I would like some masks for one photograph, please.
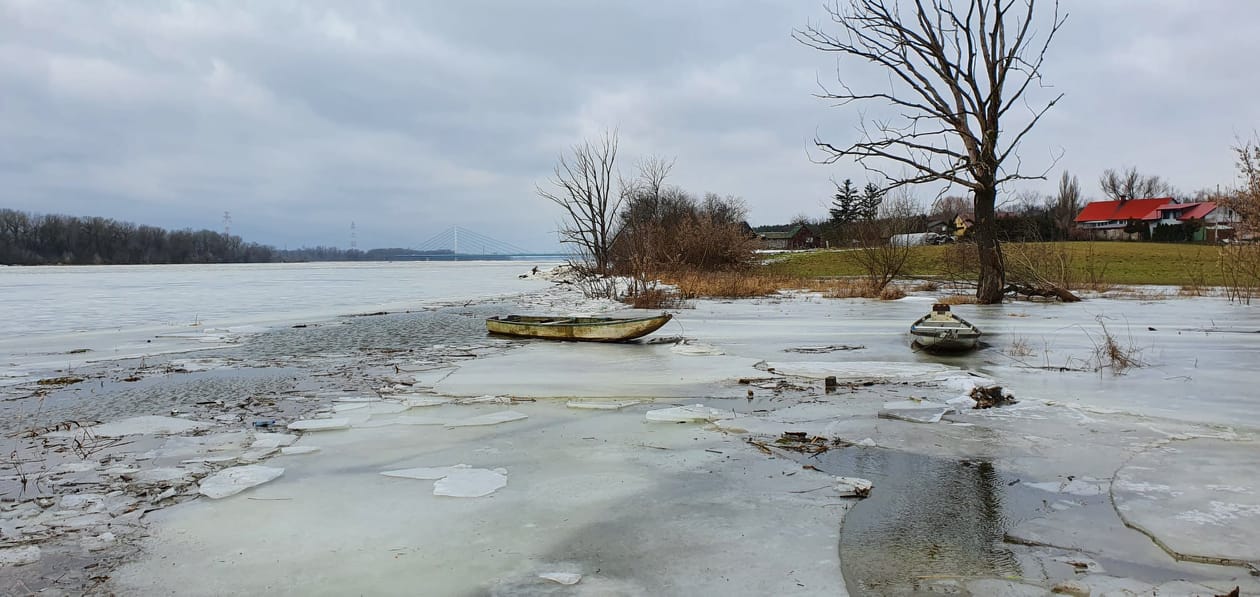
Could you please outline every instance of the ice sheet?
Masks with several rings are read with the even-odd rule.
[[[202,480],[199,487],[200,494],[213,499],[219,499],[235,495],[247,489],[272,481],[284,473],[284,468],[255,465],[246,465],[222,470]]]

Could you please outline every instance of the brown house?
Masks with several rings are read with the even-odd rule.
[[[776,250],[802,250],[816,248],[820,245],[819,235],[805,225],[794,225],[782,231],[768,231],[759,233],[759,237],[762,241],[765,249]]]

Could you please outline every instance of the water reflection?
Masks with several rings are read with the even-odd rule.
[[[843,572],[853,595],[879,595],[891,592],[912,593],[920,579],[944,576],[999,576],[1020,574],[1018,562],[1002,541],[1012,501],[1020,501],[1008,479],[986,461],[955,461],[883,449],[850,448],[825,454],[816,466],[832,474],[864,477],[874,481],[876,490],[847,513],[841,530],[840,552]]]

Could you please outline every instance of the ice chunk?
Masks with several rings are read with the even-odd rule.
[[[96,536],[88,536],[80,540],[80,545],[87,551],[99,551],[107,548],[113,545],[116,541],[115,535],[110,532],[104,532]]]
[[[447,398],[429,397],[420,397],[418,398],[407,398],[403,400],[402,404],[408,408],[417,408],[435,406],[451,403],[452,399]]]
[[[450,428],[473,426],[495,425],[508,422],[525,419],[528,415],[514,411],[501,411],[446,423],[445,427]]]
[[[277,448],[291,445],[298,437],[293,434],[270,433],[258,435],[250,447],[253,449],[258,449]]]
[[[94,494],[87,493],[83,494],[72,494],[64,495],[59,499],[58,504],[59,508],[66,510],[84,510],[92,512],[98,512],[104,510],[104,496],[100,494]]]
[[[602,410],[617,410],[638,404],[641,402],[636,400],[614,401],[577,401],[571,400],[566,403],[567,408],[579,409]]]
[[[391,477],[417,479],[422,480],[437,480],[445,477],[456,471],[470,469],[471,467],[466,464],[457,464],[457,465],[442,467],[422,467],[381,472],[382,475]]]
[[[646,420],[656,422],[671,422],[676,423],[699,422],[707,422],[734,418],[736,416],[733,412],[709,407],[699,404],[683,406],[648,411],[645,415]]]
[[[455,470],[435,483],[433,494],[437,496],[462,497],[482,497],[490,494],[507,485],[507,477],[505,473],[477,468]]]
[[[1053,493],[1062,493],[1083,496],[1090,496],[1101,495],[1107,492],[1106,482],[1088,478],[1074,479],[1069,480],[1038,483],[1022,483],[1025,485],[1037,489]]]
[[[550,572],[538,574],[538,577],[543,579],[552,581],[564,585],[572,585],[576,584],[582,579],[582,574],[557,572]]]
[[[58,465],[49,470],[49,474],[60,474],[85,472],[93,470],[97,467],[97,463],[86,461],[84,462],[67,462]]]
[[[370,404],[366,402],[352,402],[350,403],[341,403],[333,405],[333,411],[338,413],[342,412],[367,408]]]
[[[19,566],[31,564],[40,560],[42,554],[39,547],[33,546],[22,547],[6,548],[0,549],[0,566]]]
[[[351,404],[363,404],[382,401],[379,397],[355,396],[341,396],[333,399],[335,402]]]
[[[111,438],[140,434],[163,435],[177,434],[209,427],[213,424],[179,418],[162,416],[140,416],[97,425],[90,427],[85,430],[77,429],[51,432],[46,436],[53,437],[73,437],[89,432],[95,436]]]
[[[213,499],[218,499],[234,495],[248,489],[275,479],[283,474],[283,468],[254,465],[246,465],[225,469],[203,480],[200,485],[199,490],[201,494]]]
[[[381,472],[383,476],[424,480],[436,480],[432,494],[439,496],[460,497],[484,497],[507,485],[507,473],[505,469],[491,470],[471,467],[464,463],[451,466],[441,467],[421,467]]]
[[[350,428],[350,420],[345,418],[331,418],[329,419],[321,419],[301,420],[290,423],[287,427],[291,430],[311,431],[337,430]]]
[[[315,446],[292,446],[290,447],[282,447],[280,451],[282,455],[301,455],[314,453],[320,451],[322,448]]]
[[[159,468],[146,469],[124,475],[124,479],[138,484],[147,485],[163,485],[185,481],[192,471],[180,468],[168,467],[157,467]]]
[[[848,362],[790,362],[766,364],[766,369],[780,374],[817,379],[824,379],[829,376],[835,376],[839,381],[854,380],[880,380],[905,379],[939,375],[951,371],[957,371],[957,368],[933,363],[904,363],[873,361],[852,361]]]
[[[468,398],[463,398],[456,401],[459,404],[469,405],[478,404],[488,404],[492,403],[501,404],[511,404],[512,402],[511,398],[506,396],[485,395],[481,396]]]
[[[954,411],[952,407],[932,402],[909,400],[885,403],[877,415],[881,418],[896,419],[920,423],[938,423],[944,415]]]
[[[853,477],[835,477],[837,491],[841,497],[867,497],[873,487],[873,483],[865,479]]]

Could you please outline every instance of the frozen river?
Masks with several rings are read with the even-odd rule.
[[[52,369],[99,370],[91,382],[8,402],[39,405],[43,426],[68,417],[99,419],[172,414],[205,426],[167,439],[139,435],[86,461],[61,464],[42,491],[97,485],[167,507],[144,516],[144,531],[124,536],[123,514],[112,520],[120,543],[137,546],[106,587],[120,594],[380,594],[801,595],[883,594],[1038,595],[1073,581],[1098,594],[1191,595],[1259,587],[1238,562],[1260,559],[1260,465],[1258,461],[1260,309],[1213,298],[1094,298],[1078,304],[1026,303],[953,308],[986,331],[984,347],[966,355],[939,357],[910,350],[907,327],[933,300],[927,295],[887,302],[794,295],[739,301],[697,301],[647,341],[609,346],[486,338],[481,318],[501,311],[567,313],[615,308],[535,278],[520,278],[534,263],[407,263],[148,268],[7,268],[0,271],[10,329],[0,344],[0,380],[15,397]],[[285,470],[272,482],[225,499],[192,498],[208,469],[257,462]],[[300,415],[338,422],[349,429],[302,432],[293,445],[315,453],[280,456],[253,446],[280,436],[250,427],[251,418],[290,422]],[[979,381],[1003,385],[1020,403],[993,410],[950,409],[946,402]],[[443,497],[441,477],[460,466],[505,483],[482,497]],[[774,447],[785,430],[835,442],[833,450],[810,457]],[[835,474],[875,480],[872,497],[858,503],[835,495]],[[86,542],[44,554],[50,575],[85,557]],[[60,504],[31,519],[37,528],[92,517]],[[660,410],[699,403],[706,414],[688,423],[660,422]],[[1117,371],[1099,350],[1109,336],[1138,366]],[[66,531],[76,541],[98,540],[101,527]],[[27,529],[0,515],[0,538]],[[105,359],[152,355],[111,370]],[[840,392],[824,393],[821,379],[838,376]],[[411,479],[381,474],[417,470]]]

